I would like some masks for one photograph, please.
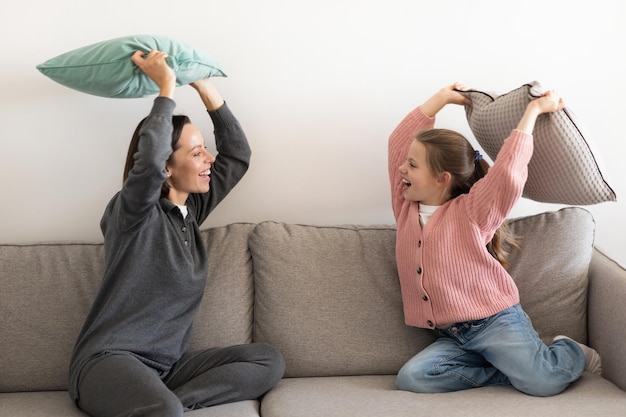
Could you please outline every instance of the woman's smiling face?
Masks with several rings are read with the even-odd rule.
[[[172,154],[166,164],[166,168],[168,175],[167,183],[170,188],[169,193],[167,198],[175,204],[180,205],[184,205],[190,193],[205,193],[209,191],[210,175],[210,170],[212,165],[216,158],[205,149],[204,140],[199,129],[192,124],[188,123],[183,127],[182,132],[177,144],[177,148]]]

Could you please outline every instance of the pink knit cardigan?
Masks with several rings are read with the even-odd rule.
[[[406,160],[410,145],[419,131],[433,127],[435,119],[428,117],[418,108],[407,115],[392,133],[389,140],[389,171],[392,193],[392,205],[397,227],[396,254],[406,324],[424,328],[442,327],[454,323],[479,319],[493,315],[518,303],[519,294],[513,279],[501,265],[486,249],[487,244],[521,195],[527,176],[527,165],[532,155],[533,147],[532,135],[516,130],[506,139],[493,165],[486,176],[473,185],[469,193],[456,197],[438,208],[422,230],[419,221],[418,203],[405,200],[399,166]]]

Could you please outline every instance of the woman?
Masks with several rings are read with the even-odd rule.
[[[76,343],[70,366],[70,393],[79,408],[94,417],[117,416],[181,416],[184,410],[206,407],[224,403],[257,398],[273,387],[284,374],[284,360],[274,347],[263,344],[250,344],[188,353],[192,322],[201,300],[208,271],[206,252],[199,233],[199,226],[242,177],[248,168],[250,152],[244,132],[208,78],[191,84],[198,92],[214,124],[218,158],[206,151],[202,133],[184,116],[173,116],[176,76],[166,62],[167,54],[153,49],[148,55],[138,50],[130,59],[161,88],[149,115],[137,127],[129,149],[122,190],[111,199],[101,220],[105,246],[105,271],[101,287]]]

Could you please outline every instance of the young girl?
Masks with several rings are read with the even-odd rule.
[[[129,149],[122,190],[111,199],[101,220],[105,250],[105,270],[100,289],[75,345],[70,367],[70,393],[79,408],[94,417],[132,416],[171,417],[182,416],[184,409],[193,409],[259,397],[273,387],[284,374],[283,356],[273,347],[265,344],[250,344],[192,352],[188,351],[192,322],[201,301],[208,273],[207,257],[198,226],[239,181],[248,168],[250,152],[245,135],[236,119],[208,79],[193,83],[213,122],[219,155],[215,157],[206,150],[202,133],[184,116],[173,116],[176,75],[165,62],[167,54],[154,50],[147,55],[139,51],[132,56],[132,61],[160,87],[160,94],[155,100],[150,114],[137,127]]]
[[[515,203],[521,196],[527,176],[527,166],[533,151],[532,132],[538,115],[563,108],[563,101],[554,90],[529,103],[517,127],[505,141],[491,169],[463,136],[451,130],[433,128],[435,115],[447,104],[472,104],[456,90],[465,90],[464,86],[458,83],[442,89],[406,117],[391,134],[389,141],[389,172],[392,190],[392,205],[397,227],[396,254],[406,321],[408,325],[435,330],[439,336],[437,340],[406,363],[397,376],[398,389],[416,392],[446,392],[482,386],[511,384],[520,391],[534,396],[548,396],[560,393],[585,370],[600,372],[600,359],[596,351],[565,337],[557,337],[548,347],[542,342],[519,303],[518,289],[506,269],[506,243],[511,243],[505,221]]]

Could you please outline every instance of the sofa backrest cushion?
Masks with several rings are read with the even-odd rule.
[[[515,280],[520,292],[521,305],[532,320],[534,327],[545,342],[550,342],[555,335],[564,334],[584,344],[587,340],[587,305],[588,271],[593,251],[595,224],[591,213],[581,208],[572,207],[510,220],[510,228],[517,236],[522,250],[512,252],[510,259],[511,265],[509,272]]]
[[[255,307],[254,340],[272,343],[282,351],[287,364],[288,377],[372,374],[395,374],[405,361],[435,339],[430,331],[405,326],[395,260],[395,230],[393,226],[353,226],[322,227],[265,222],[259,224],[251,236],[250,242],[255,274]],[[520,290],[521,303],[541,337],[548,343],[556,334],[565,334],[581,342],[586,342],[587,274],[593,248],[594,222],[590,212],[579,208],[568,208],[511,220],[511,229],[518,237],[522,250],[512,253],[510,271]]]
[[[287,364],[286,377],[372,374],[393,374],[411,357],[434,340],[430,332],[405,325],[395,259],[395,229],[391,226],[347,226],[325,227],[264,222],[259,224],[251,236],[250,243],[255,275],[255,309],[254,340],[274,344],[282,353]]]
[[[97,291],[103,272],[103,244],[91,244],[51,243],[27,245],[0,245],[0,338],[0,392],[39,390],[58,390],[67,388],[68,369],[72,348]]]
[[[0,367],[0,392],[40,390],[62,390],[67,388],[69,362],[74,343],[97,292],[103,272],[103,244],[67,243],[25,245],[0,245]],[[252,266],[246,241],[255,224],[234,224],[202,231],[202,235],[209,253],[209,274],[204,298],[194,324],[193,349],[250,342],[252,335],[252,301],[253,297]]]
[[[201,232],[205,243],[208,255],[209,273],[203,300],[194,322],[191,350],[205,349],[209,347],[226,346],[252,342],[254,284],[251,255],[248,247],[248,239],[256,224],[237,223],[213,228]]]

